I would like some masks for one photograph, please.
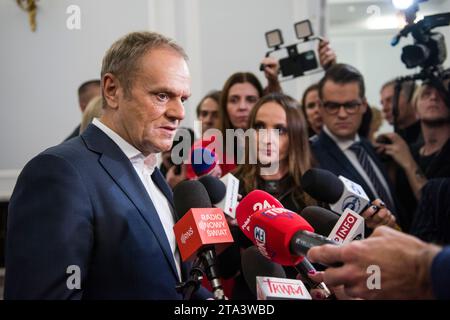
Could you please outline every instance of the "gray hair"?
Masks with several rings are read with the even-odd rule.
[[[140,60],[148,51],[159,48],[167,48],[172,49],[181,55],[187,62],[188,58],[183,48],[170,39],[156,32],[133,32],[124,36],[115,42],[107,51],[103,59],[101,73],[102,82],[105,74],[110,73],[116,76],[124,89],[125,96],[130,96],[134,77],[138,68]]]

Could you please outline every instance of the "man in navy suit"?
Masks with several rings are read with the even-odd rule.
[[[43,152],[29,162],[21,173],[10,202],[7,230],[5,291],[5,299],[183,299],[176,289],[177,283],[187,278],[188,266],[181,262],[172,227],[176,221],[170,189],[156,166],[156,154],[170,149],[177,128],[184,115],[184,102],[190,95],[190,77],[183,49],[170,40],[156,33],[142,32],[127,35],[113,44],[104,57],[101,73],[104,115],[92,123],[82,135]],[[207,298],[212,296],[202,287],[196,294],[196,298]]]
[[[382,199],[390,210],[396,212],[395,200],[385,171],[377,156],[369,142],[358,135],[358,130],[368,106],[365,96],[365,88],[363,76],[354,67],[344,64],[336,64],[329,68],[319,84],[319,94],[321,102],[319,109],[323,120],[324,126],[319,136],[312,144],[312,149],[320,167],[330,171],[337,175],[341,175],[361,185],[372,200],[378,198]]]

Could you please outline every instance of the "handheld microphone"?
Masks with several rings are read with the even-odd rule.
[[[301,177],[301,184],[303,188],[310,196],[319,201],[322,201],[329,204],[331,209],[336,213],[341,214],[348,208],[360,215],[370,204],[370,201],[367,195],[360,185],[353,182],[342,176],[338,177],[329,171],[316,168],[311,168]]]
[[[311,298],[307,290],[302,281],[293,279],[286,279],[286,275],[283,268],[280,265],[273,262],[264,257],[255,246],[251,246],[244,251],[242,255],[242,269],[244,277],[251,291],[256,295],[258,300],[287,299],[298,299],[302,300]]]
[[[359,240],[364,239],[365,222],[363,217],[357,214],[350,209],[346,209],[340,217],[333,212],[323,208],[314,206],[311,206],[304,209],[301,214],[313,227],[316,232],[333,240],[339,244],[345,244],[354,240]]]
[[[197,176],[205,175],[212,171],[218,164],[217,156],[214,151],[208,149],[203,147],[197,147],[192,150],[191,155],[191,165],[194,172]]]
[[[271,209],[264,209],[257,212],[252,215],[249,222],[250,238],[264,256],[277,263],[287,266],[294,266],[300,263],[311,247],[327,244],[337,245],[335,242],[313,232],[314,230],[308,222],[296,213],[283,208],[273,208]]]
[[[244,250],[241,256],[241,262],[243,275],[246,281],[248,286],[254,295],[257,295],[256,277],[267,277],[286,278],[285,272],[282,266],[273,262],[262,255],[259,251],[255,246],[251,246]]]
[[[331,211],[321,207],[317,206],[308,206],[302,210],[299,214],[312,226],[316,233],[324,236],[328,236],[331,232],[337,223],[339,219],[339,215]]]
[[[345,244],[350,242],[354,240],[359,240],[364,239],[365,229],[365,222],[363,217],[351,210],[352,209],[347,208],[341,216],[336,224],[330,233],[328,237],[334,241],[339,244]]]
[[[219,178],[208,175],[206,175],[199,178],[198,181],[202,183],[206,190],[208,194],[212,204],[214,205],[220,202],[225,198],[226,192],[226,186]]]
[[[196,257],[198,257],[212,286],[215,299],[220,300],[226,299],[225,298],[218,271],[216,259],[216,251],[220,252],[233,241],[225,216],[221,209],[212,207],[208,194],[203,185],[199,181],[192,180],[180,182],[174,189],[174,202],[176,211],[180,219],[174,226],[174,230],[179,250],[183,261],[189,261]]]
[[[239,189],[239,180],[230,173],[228,173],[220,179],[209,175],[202,176],[199,180],[205,187],[210,197],[211,201],[215,207],[221,208],[223,212],[235,220],[236,215],[236,211],[237,201]]]
[[[250,217],[256,212],[263,209],[276,208],[283,208],[283,205],[276,199],[268,193],[264,191],[260,190],[255,190],[251,192],[241,200],[236,208],[236,217],[238,224],[240,228],[246,236],[250,239],[252,238],[249,227]]]

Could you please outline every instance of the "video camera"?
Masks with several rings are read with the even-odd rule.
[[[396,79],[395,91],[393,105],[394,128],[397,132],[398,104],[401,87],[403,82],[421,80],[431,85],[442,93],[446,104],[450,108],[450,99],[449,88],[445,88],[443,81],[450,78],[450,70],[444,70],[443,65],[447,57],[446,45],[444,36],[440,33],[431,31],[435,28],[450,25],[450,12],[437,14],[425,17],[421,20],[415,23],[419,9],[419,3],[424,2],[429,0],[414,0],[410,6],[403,9],[407,24],[391,41],[392,46],[398,45],[402,37],[407,37],[410,33],[414,40],[414,44],[405,46],[402,50],[401,59],[408,69],[420,67],[421,69],[419,73],[404,77],[400,77]]]
[[[264,33],[268,48],[274,48],[266,53],[266,57],[270,56],[274,53],[286,49],[288,56],[279,59],[280,70],[283,77],[288,78],[287,80],[306,75],[306,73],[311,74],[316,72],[309,72],[319,69],[319,64],[314,50],[309,50],[299,53],[298,46],[314,40],[322,40],[322,38],[313,36],[314,34],[310,20],[303,20],[294,25],[295,32],[297,37],[300,41],[291,45],[283,46],[284,42],[281,30],[277,29]],[[260,70],[263,71],[265,66],[261,63]]]

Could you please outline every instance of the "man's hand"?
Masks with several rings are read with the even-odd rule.
[[[347,296],[369,299],[423,299],[432,298],[432,292],[430,280],[430,269],[433,258],[442,249],[434,245],[427,244],[416,238],[394,230],[387,227],[377,227],[369,239],[357,241],[341,246],[326,245],[315,247],[309,250],[307,257],[310,261],[330,265],[341,263],[342,267],[330,267],[323,274],[323,280],[330,287],[344,286],[344,291]],[[380,273],[380,289],[368,287],[368,277],[373,275],[367,269],[371,266],[379,267]]]
[[[404,171],[408,179],[409,184],[417,200],[420,200],[421,194],[421,190],[427,182],[427,178],[423,173],[416,161],[414,159],[406,142],[396,133],[387,133],[382,135],[384,136],[392,142],[391,144],[386,144],[376,143],[374,144],[378,153],[390,155],[394,160]]]
[[[387,144],[375,143],[375,146],[378,152],[386,154],[392,157],[397,163],[400,166],[405,170],[415,164],[415,161],[411,154],[410,150],[406,142],[396,133],[386,133],[381,136],[384,136],[392,142],[391,144]]]
[[[336,54],[332,48],[331,49],[330,42],[326,39],[322,39],[319,43],[318,49],[319,55],[319,60],[322,67],[326,70],[330,67],[337,62],[337,58]]]

